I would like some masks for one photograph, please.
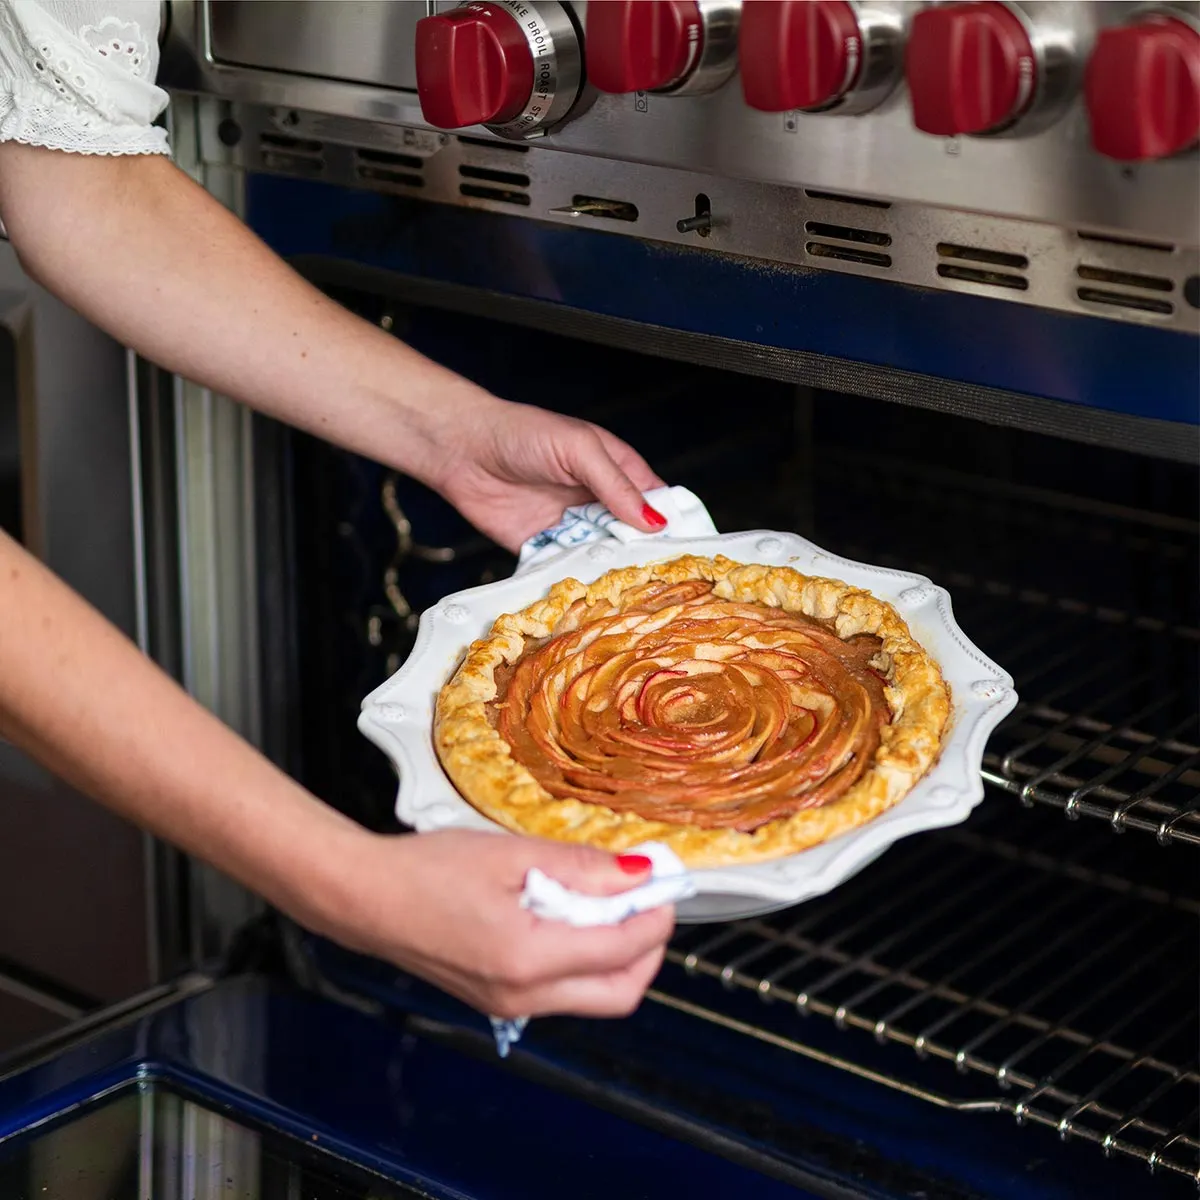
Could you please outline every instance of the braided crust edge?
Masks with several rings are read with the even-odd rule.
[[[710,867],[770,860],[820,844],[867,822],[900,801],[936,760],[950,709],[950,695],[937,664],[912,637],[905,622],[890,604],[837,580],[806,576],[790,568],[738,564],[725,558],[685,556],[669,562],[610,571],[589,586],[569,578],[553,586],[545,597],[517,613],[499,616],[489,636],[472,644],[460,666],[438,695],[434,723],[434,746],[445,771],[464,798],[487,817],[515,832],[620,851],[650,839],[665,843],[690,867]],[[545,638],[574,601],[606,599],[618,606],[622,592],[654,580],[676,583],[694,579],[712,580],[717,597],[765,605],[834,622],[836,633],[844,639],[860,633],[877,635],[890,662],[885,693],[892,715],[869,771],[832,803],[772,821],[749,833],[654,821],[595,804],[552,797],[512,755],[508,744],[490,723],[485,705],[496,698],[495,669],[520,657],[527,637]]]

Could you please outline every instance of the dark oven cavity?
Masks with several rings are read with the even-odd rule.
[[[667,479],[693,488],[708,503],[719,528],[791,528],[843,555],[925,573],[950,590],[962,628],[1013,675],[1022,701],[991,740],[985,762],[988,797],[966,825],[902,843],[833,895],[770,918],[681,930],[651,1000],[744,1038],[951,1107],[1044,1128],[1116,1160],[1137,1160],[1159,1179],[1200,1178],[1197,917],[1200,912],[1200,766],[1197,470],[940,414],[739,375],[341,291],[337,298],[499,393],[601,421],[640,448]],[[392,772],[355,732],[358,704],[408,653],[419,612],[444,594],[506,574],[514,563],[420,486],[297,435],[288,449],[294,532],[301,706],[295,770],[326,799],[377,828],[392,828]]]

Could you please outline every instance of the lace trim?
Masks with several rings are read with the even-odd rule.
[[[116,125],[97,120],[80,122],[80,113],[70,103],[59,106],[45,103],[42,98],[31,100],[9,92],[0,94],[0,142],[7,141],[85,155],[123,155],[170,154],[166,131],[154,126]]]
[[[147,40],[139,24],[110,14],[74,33],[31,0],[0,0],[0,50],[4,68],[0,82],[0,138],[69,152],[104,155],[170,153],[165,132],[152,124],[169,99],[153,82],[158,48]]]

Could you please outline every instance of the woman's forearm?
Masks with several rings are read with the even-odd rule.
[[[99,615],[14,542],[0,532],[0,733],[78,788],[147,829],[211,863],[315,929],[325,926],[339,904],[338,866],[368,834],[298,786],[202,708]]]
[[[0,216],[29,275],[116,339],[169,370],[435,485],[448,464],[450,435],[473,408],[490,403],[486,393],[335,304],[295,273],[239,221],[170,162],[158,156],[125,158],[66,154],[10,143],[0,144]]]

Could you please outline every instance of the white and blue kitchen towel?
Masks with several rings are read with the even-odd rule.
[[[631,848],[627,853],[644,855],[651,860],[651,879],[644,884],[620,893],[604,896],[588,895],[571,891],[536,868],[528,871],[519,904],[542,919],[563,921],[575,927],[591,927],[617,924],[636,914],[681,901],[695,894],[696,885],[683,863],[668,847],[660,843],[649,842]],[[499,1055],[506,1057],[512,1045],[519,1040],[528,1023],[526,1016],[510,1020],[492,1017],[491,1022]]]
[[[667,525],[661,533],[647,534],[619,520],[600,501],[568,508],[559,523],[528,540],[520,549],[517,573],[543,564],[570,549],[605,538],[613,538],[622,543],[648,538],[699,537],[716,535],[717,531],[705,506],[696,495],[686,488],[675,486],[651,490],[644,494],[646,501],[667,519]]]

